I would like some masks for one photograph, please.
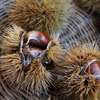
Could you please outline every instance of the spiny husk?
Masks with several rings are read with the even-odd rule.
[[[19,44],[19,36],[22,30],[19,28],[17,26],[15,30],[14,27],[8,27],[5,31],[0,37],[0,43],[1,41],[0,46],[1,51],[0,54],[6,53],[9,54],[7,53],[12,53],[13,51],[16,52],[17,51],[19,47],[18,48]]]
[[[53,82],[56,77],[57,77],[55,71],[56,73],[57,64],[59,65],[59,69],[60,69],[60,65],[61,59],[62,59],[64,54],[63,49],[61,49],[60,45],[57,44],[60,42],[56,43],[55,41],[55,45],[49,49],[47,50],[48,54],[48,58],[53,61],[53,64],[49,66],[52,68],[49,70],[45,67],[47,66],[43,66],[41,59],[42,58],[38,58],[34,59],[33,60],[30,66],[27,67],[29,68],[25,73],[22,69],[22,65],[20,56],[19,51],[19,45],[20,39],[19,39],[21,32],[25,31],[23,30],[18,27],[14,25],[13,26],[8,28],[5,32],[0,38],[1,51],[0,62],[0,87],[2,88],[1,92],[0,99],[5,100],[5,99],[20,100],[42,100],[46,99],[47,100],[48,96],[50,96],[49,92],[48,94],[49,88],[52,84],[53,86]],[[57,50],[58,52],[55,51]],[[45,56],[44,54],[43,56]]]
[[[15,99],[14,100],[16,99],[14,98],[17,98],[16,100],[20,98],[20,99],[23,98],[27,98],[24,100],[28,100],[37,97],[35,98],[41,97],[42,99],[41,93],[45,92],[44,93],[44,94],[47,93],[48,89],[48,86],[51,80],[51,76],[49,72],[36,60],[33,61],[30,67],[30,70],[26,73],[25,73],[22,71],[21,70],[22,67],[21,62],[19,55],[20,54],[9,54],[7,55],[1,56],[0,59],[0,77],[2,78],[1,80],[4,87],[3,88],[5,87],[8,92],[9,90],[9,94],[10,94],[12,95],[8,95],[5,91],[5,94],[3,94],[4,91],[2,90],[1,92],[4,97],[13,98]],[[43,99],[45,97],[44,95]]]
[[[43,100],[43,99],[48,97],[48,88],[52,81],[53,80],[52,77],[51,73],[48,71],[46,69],[42,64],[39,59],[34,59],[29,67],[29,70],[26,72],[22,71],[22,65],[19,52],[19,44],[20,40],[19,38],[22,31],[23,30],[15,26],[11,26],[13,27],[9,27],[5,32],[0,38],[1,53],[0,60],[0,87],[2,87],[0,98],[0,99],[4,100],[2,99],[22,100],[22,99],[25,100]]]
[[[90,42],[95,40],[99,42],[100,34],[99,36],[91,20],[91,17],[89,16],[83,11],[78,8],[74,5],[74,1],[70,0],[63,0],[59,1],[55,0],[56,1],[50,0],[40,0],[42,1],[34,0],[35,1],[30,0],[24,1],[26,0],[16,0],[16,4],[15,5],[12,9],[10,15],[11,22],[12,22],[18,26],[19,26],[25,30],[28,31],[34,30],[43,32],[50,35],[51,34],[56,35],[59,39],[59,41],[64,48],[68,48],[72,46],[76,46],[78,44],[82,42]]]
[[[10,15],[11,22],[12,22],[17,25],[21,27],[25,30],[28,31],[35,30],[43,32],[50,33],[57,31],[63,24],[65,20],[65,17],[67,13],[67,11],[71,6],[71,0],[65,1],[67,0],[60,0],[62,1],[54,0],[55,1],[51,0],[40,0],[42,1],[36,0],[16,0],[16,4],[15,5],[12,9]]]
[[[55,92],[53,89],[53,94],[57,99],[58,100],[99,100],[100,98],[98,97],[100,94],[100,83],[96,82],[96,81],[93,75],[89,75],[83,76],[85,75],[80,75],[81,68],[87,63],[92,60],[95,59],[100,59],[100,52],[98,47],[95,43],[95,45],[91,44],[85,44],[81,45],[78,45],[80,46],[70,49],[69,52],[65,55],[64,59],[65,57],[66,66],[64,66],[64,67],[66,71],[63,72],[66,74],[57,81],[55,81]]]

